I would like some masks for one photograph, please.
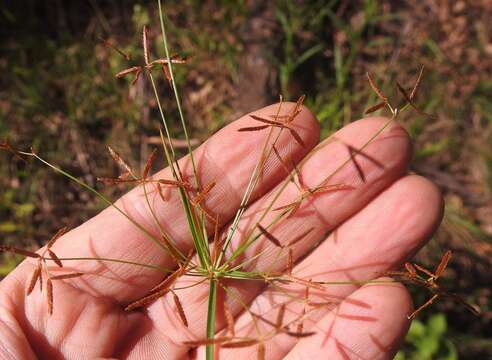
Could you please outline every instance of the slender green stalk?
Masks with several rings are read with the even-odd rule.
[[[215,335],[216,308],[217,296],[217,279],[213,278],[210,281],[207,317],[207,339],[214,339]],[[214,344],[212,343],[206,346],[206,360],[214,360]]]

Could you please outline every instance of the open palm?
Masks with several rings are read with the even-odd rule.
[[[411,155],[409,135],[397,124],[392,124],[349,163],[333,176],[333,182],[351,185],[352,190],[315,194],[304,201],[296,212],[273,230],[277,239],[285,242],[312,229],[293,249],[293,256],[297,261],[292,273],[297,277],[321,281],[348,281],[346,285],[330,285],[324,294],[313,294],[310,303],[330,302],[333,306],[319,306],[303,321],[303,330],[314,334],[301,338],[282,333],[264,339],[267,359],[385,359],[393,356],[410,323],[407,318],[412,306],[407,290],[401,284],[382,281],[358,286],[356,280],[376,279],[381,273],[398,267],[421,247],[439,224],[442,214],[442,200],[438,189],[423,177],[405,174]],[[185,274],[175,284],[188,322],[187,328],[179,317],[171,292],[141,311],[125,312],[124,306],[144,296],[163,279],[162,271],[125,264],[82,260],[64,261],[65,268],[85,273],[81,278],[56,281],[54,288],[54,314],[48,314],[45,294],[36,289],[27,297],[25,289],[36,263],[28,258],[0,283],[0,359],[92,359],[96,358],[141,359],[186,359],[194,351],[183,343],[205,338],[208,286]],[[237,210],[266,138],[266,132],[237,132],[239,128],[258,124],[247,115],[221,130],[195,151],[201,183],[217,182],[206,199],[206,207],[218,215],[225,229]],[[122,215],[110,207],[59,239],[53,248],[59,257],[96,257],[121,259],[173,269],[176,265],[172,257],[163,252]],[[282,133],[276,146],[283,157],[297,163],[305,159],[299,170],[307,187],[316,185],[348,158],[350,148],[359,148],[388,121],[383,118],[368,118],[351,123],[318,146],[319,127],[312,113],[304,107],[293,123],[305,146],[300,146],[287,131]],[[285,322],[296,318],[307,307],[300,284],[285,284],[282,289],[256,281],[232,281],[226,285],[231,294],[220,293],[219,308],[227,301],[234,316],[236,336],[258,336],[262,329],[268,331],[280,311],[280,304],[285,302]],[[150,202],[161,224],[186,254],[193,246],[187,223],[177,192],[170,191],[166,202],[152,192]],[[252,201],[239,226],[239,230],[254,223],[259,210],[265,207],[273,189],[287,176],[285,165],[272,156],[267,162],[260,182],[253,192]],[[152,232],[157,230],[140,185],[116,202],[127,214]],[[274,245],[265,241],[261,246],[262,256],[249,264],[256,269],[285,272],[285,263],[275,258]],[[255,359],[257,350],[256,346],[220,350],[220,358]],[[281,205],[293,202],[300,190],[291,182],[278,200]],[[220,315],[217,321],[218,332],[226,334],[227,320]],[[260,115],[270,115],[277,107],[273,105],[255,112]],[[288,302],[285,293],[298,291],[302,293]],[[171,178],[170,170],[166,169],[153,176]],[[328,234],[315,251],[310,251],[323,234]],[[253,246],[244,257],[252,256],[260,250]],[[259,322],[252,319],[251,312],[259,315]],[[205,352],[199,347],[197,355],[201,359]],[[189,167],[186,159],[182,159],[183,168]],[[245,303],[250,307],[251,313],[244,310]]]

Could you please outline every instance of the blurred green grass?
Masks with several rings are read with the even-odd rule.
[[[492,158],[492,31],[490,21],[492,10],[486,1],[443,1],[437,9],[428,1],[395,2],[368,0],[353,1],[316,0],[259,2],[197,1],[171,2],[167,4],[173,48],[181,54],[192,55],[191,64],[177,69],[193,139],[200,141],[238,115],[276,100],[280,92],[290,100],[307,93],[307,104],[318,116],[324,138],[347,123],[363,116],[364,109],[376,100],[366,83],[364,73],[370,70],[387,95],[395,94],[395,79],[409,87],[422,63],[427,68],[418,102],[424,110],[439,115],[436,121],[415,114],[407,115],[401,120],[415,141],[415,158],[411,170],[429,177],[443,189],[446,201],[445,222],[417,260],[432,267],[448,247],[456,251],[447,276],[447,286],[481,307],[484,315],[477,319],[455,304],[444,301],[433,306],[414,324],[399,359],[479,359],[491,355],[491,318]],[[130,88],[130,79],[116,80],[115,73],[138,62],[141,57],[140,42],[141,27],[148,23],[155,29],[155,3],[148,1],[97,1],[48,3],[27,0],[0,4],[0,136],[23,148],[32,146],[48,158],[93,185],[97,176],[108,176],[116,170],[105,152],[105,144],[113,146],[135,165],[140,167],[158,133],[153,123],[157,111],[143,79]],[[63,225],[74,227],[98,212],[104,205],[74,185],[39,165],[18,160],[3,151],[0,155],[0,231],[2,242],[30,247],[39,246]],[[103,45],[99,38],[106,39],[132,56],[130,63]],[[4,276],[20,260],[4,257],[0,272]],[[163,53],[155,34],[151,34],[153,53]],[[428,294],[414,290],[414,298],[421,304]],[[163,80],[158,86],[162,92],[170,91]],[[173,104],[164,104],[173,112]]]

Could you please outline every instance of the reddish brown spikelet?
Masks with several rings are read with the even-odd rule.
[[[302,338],[309,337],[315,334],[316,333],[312,331],[310,332],[302,332],[302,322],[300,325],[299,323],[298,326],[301,325],[301,331],[295,332],[289,331],[285,331],[285,333],[289,336],[297,338]]]
[[[118,152],[115,151],[112,147],[108,146],[107,147],[107,148],[112,158],[117,164],[120,168],[122,170],[125,172],[130,173],[132,173],[132,171],[130,167],[123,159]]]
[[[369,72],[367,72],[366,75],[369,83],[371,87],[376,94],[383,102],[387,103],[387,98],[382,92],[376,84]]]
[[[265,360],[265,345],[263,343],[259,343],[258,345],[257,354],[257,360]]]
[[[298,143],[303,147],[305,147],[305,143],[304,142],[300,136],[294,129],[290,128],[289,129],[289,130],[291,134]]]
[[[287,246],[292,246],[297,243],[301,240],[303,239],[314,230],[314,227],[311,227],[299,235],[297,236],[288,243]]]
[[[44,272],[40,271],[39,276],[39,288],[40,292],[42,292],[43,286],[43,273]],[[39,266],[41,266],[40,264]]]
[[[38,263],[37,267],[35,269],[32,274],[28,287],[26,291],[27,295],[31,294],[40,276],[41,270],[41,263]]]
[[[173,291],[172,293],[174,302],[179,316],[182,322],[185,327],[188,327],[188,323],[183,307],[179,298],[177,294]]]
[[[222,244],[221,238],[219,232],[219,217],[220,216],[216,215],[214,223],[214,234],[213,243],[214,247],[213,248],[211,257],[212,261],[212,263],[215,263],[217,259],[218,254],[221,250]]]
[[[276,327],[278,329],[280,329],[282,326],[284,318],[286,305],[284,304],[283,303],[280,307],[278,314],[277,312]]]
[[[409,98],[413,101],[416,96],[421,83],[423,73],[424,69],[424,65],[422,65],[419,72],[417,79],[411,92]]]
[[[354,188],[353,186],[344,184],[330,184],[332,185],[327,185],[321,186],[315,189],[314,192],[317,193],[323,193],[348,190],[353,190]]]
[[[244,340],[234,341],[232,342],[228,342],[221,344],[221,347],[224,348],[242,348],[249,347],[255,345],[259,343],[259,340],[257,339],[246,339]]]
[[[264,125],[260,126],[246,127],[238,129],[239,132],[253,131],[257,131],[265,129],[269,127],[269,125]]]
[[[416,270],[414,266],[410,263],[406,262],[408,263],[405,263],[405,267],[407,271],[411,278],[417,277],[416,276]]]
[[[167,80],[169,85],[171,88],[171,90],[173,86],[172,83],[172,75],[170,71],[169,66],[168,64],[163,64],[162,66],[163,74],[166,79]]]
[[[271,242],[276,246],[281,248],[282,246],[279,240],[269,232],[263,227],[259,224],[257,226],[264,236]]]
[[[77,278],[85,274],[78,272],[75,273],[72,273],[64,274],[53,276],[52,275],[51,280],[60,280]]]
[[[423,267],[417,264],[414,264],[415,268],[424,273],[430,277],[433,278],[435,278],[435,274],[434,274],[430,271]]]
[[[147,306],[166,294],[169,290],[166,288],[152,293],[127,305],[124,310],[127,311],[131,311],[135,309]]]
[[[399,91],[403,96],[408,103],[412,103],[412,99],[411,101],[410,97],[406,91],[403,87],[399,82],[396,82],[396,85]]]
[[[145,180],[147,177],[151,168],[153,163],[155,160],[157,153],[157,149],[154,149],[147,160],[145,167],[143,171],[142,179]]]
[[[159,196],[163,202],[166,202],[166,199],[164,195],[162,187],[160,183],[157,183],[157,188]]]
[[[369,114],[381,109],[382,108],[386,106],[386,102],[383,101],[379,103],[368,108],[365,112],[365,114]]]
[[[285,127],[285,124],[282,123],[278,121],[270,120],[260,116],[252,114],[248,115],[255,120],[259,121],[266,124],[279,127]]]
[[[49,249],[48,248],[48,252],[51,258],[55,263],[57,266],[62,267],[63,267],[63,265],[61,261],[55,253]]]
[[[372,322],[377,321],[377,318],[369,316],[356,315],[348,314],[337,314],[337,318],[338,317],[350,320],[361,321]]]
[[[137,73],[136,74],[137,77],[139,75],[141,71],[141,67],[139,66],[134,66],[127,69],[123,70],[119,72],[115,75],[116,78],[120,78],[124,77],[129,74],[133,73]]]
[[[226,301],[224,304],[224,311],[225,319],[226,321],[229,334],[233,337],[235,337],[235,333],[234,318],[232,312],[228,303]]]
[[[148,30],[147,26],[144,26],[142,32],[142,41],[144,52],[144,60],[146,65],[149,65],[149,57],[148,38]]]
[[[112,178],[98,177],[97,180],[105,185],[110,185],[127,184],[136,183],[140,181],[140,179],[127,179],[119,177],[117,178]]]
[[[26,250],[11,246],[7,245],[0,245],[0,251],[3,252],[8,252],[18,254],[27,257],[35,258],[39,258],[40,256],[39,254]]]
[[[290,276],[292,274],[293,264],[293,251],[290,247],[289,249],[288,254],[287,272]]]
[[[452,256],[452,251],[450,250],[448,250],[443,256],[440,262],[435,271],[435,276],[436,278],[440,277],[446,268]]]
[[[68,228],[66,227],[62,227],[64,228],[59,229],[55,235],[48,241],[47,245],[47,249],[49,249],[54,245],[56,241],[66,233]]]
[[[47,296],[48,312],[51,316],[53,312],[53,287],[51,279],[48,279],[47,282]]]
[[[203,201],[206,196],[213,188],[216,184],[216,182],[211,182],[204,186],[204,187],[199,193],[193,200],[193,201],[195,204],[199,204]]]

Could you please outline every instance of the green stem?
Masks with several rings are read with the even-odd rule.
[[[207,339],[213,339],[215,336],[215,328],[216,312],[217,290],[217,279],[210,279],[209,297],[208,301],[207,322]],[[214,360],[214,344],[212,343],[206,346],[206,360]]]

